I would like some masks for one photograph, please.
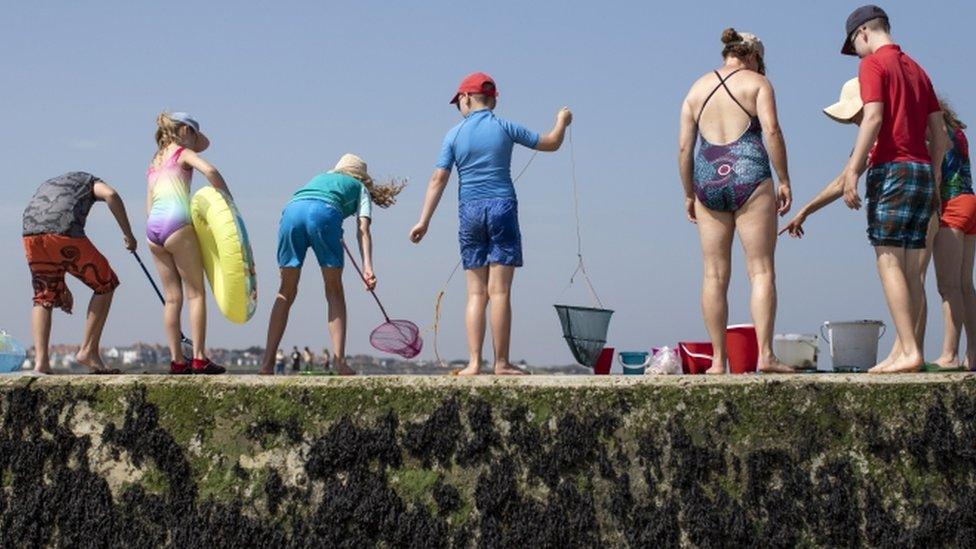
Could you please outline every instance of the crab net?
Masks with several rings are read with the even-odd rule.
[[[610,321],[613,311],[607,309],[562,305],[554,305],[562,327],[563,335],[573,355],[579,364],[592,368],[595,364],[601,352],[605,345]]]
[[[419,329],[414,323],[406,320],[389,320],[376,328],[370,335],[370,341],[374,348],[384,352],[398,355],[406,359],[414,358],[422,351],[423,343]]]

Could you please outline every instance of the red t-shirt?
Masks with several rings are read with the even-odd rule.
[[[860,92],[863,103],[883,102],[883,122],[875,144],[869,156],[869,165],[875,165],[895,161],[908,161],[931,163],[926,144],[927,115],[941,110],[930,79],[922,68],[896,45],[886,45],[861,60],[859,71]]]

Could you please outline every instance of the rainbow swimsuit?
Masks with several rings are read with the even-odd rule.
[[[180,229],[191,224],[189,192],[192,175],[192,170],[181,165],[178,160],[184,148],[179,146],[168,159],[158,166],[150,166],[147,172],[148,190],[151,201],[151,205],[147,223],[147,237],[150,242],[162,246],[169,237]]]

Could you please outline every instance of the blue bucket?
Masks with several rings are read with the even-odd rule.
[[[624,375],[643,375],[648,364],[651,356],[649,352],[641,351],[637,352],[633,351],[629,352],[618,352],[618,360],[623,368]]]

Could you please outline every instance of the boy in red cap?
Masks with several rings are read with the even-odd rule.
[[[516,196],[510,170],[512,151],[515,143],[540,151],[557,151],[573,116],[567,107],[557,113],[555,125],[549,133],[541,135],[496,116],[493,111],[497,102],[497,90],[494,80],[485,73],[473,73],[463,80],[450,103],[456,105],[464,120],[448,132],[443,142],[441,153],[430,181],[420,219],[410,233],[410,240],[418,244],[427,232],[430,220],[449,180],[452,168],[457,166],[459,181],[459,240],[462,262],[467,274],[468,299],[466,313],[466,323],[470,362],[459,374],[470,375],[479,374],[486,325],[485,316],[487,305],[491,302],[491,321],[493,340],[495,374],[517,374],[526,373],[511,364],[509,358],[511,319],[510,291],[515,268],[523,265]]]
[[[924,364],[922,351],[914,330],[919,312],[917,304],[922,301],[921,268],[925,252],[927,229],[931,215],[938,205],[937,188],[940,167],[948,139],[942,128],[941,109],[932,85],[925,71],[892,41],[888,15],[878,6],[868,5],[856,9],[847,20],[843,54],[860,56],[861,60],[859,72],[860,93],[863,104],[863,116],[854,150],[840,177],[844,190],[844,202],[853,209],[859,209],[861,204],[857,189],[858,178],[867,168],[868,238],[875,250],[879,274],[901,347],[900,356],[892,357],[871,369],[873,373],[917,372]]]

